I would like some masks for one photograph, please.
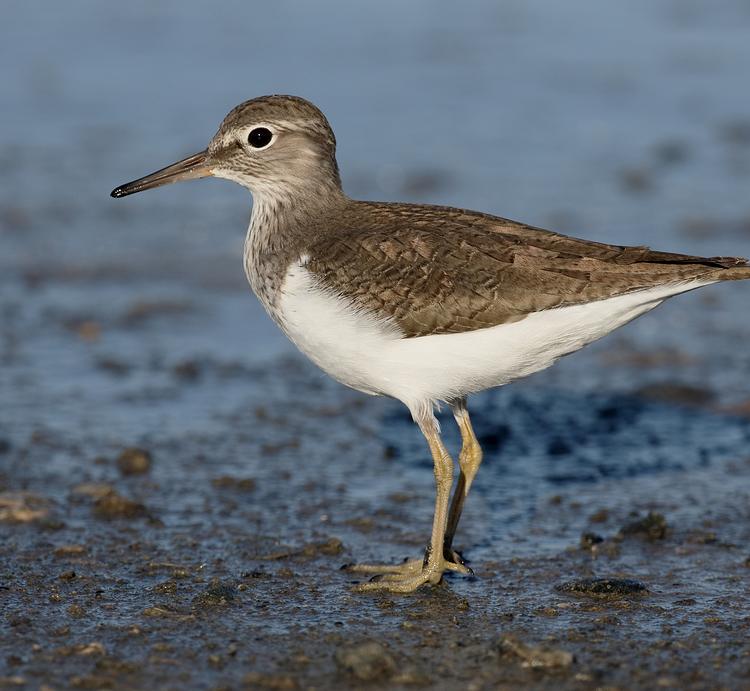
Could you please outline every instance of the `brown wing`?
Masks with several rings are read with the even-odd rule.
[[[348,298],[358,307],[390,319],[409,337],[470,331],[515,321],[537,311],[601,299],[649,287],[702,277],[745,262],[735,258],[704,258],[653,251],[645,247],[623,247],[580,240],[490,216],[442,207],[360,203],[341,223],[341,228],[324,234],[309,247],[307,267],[325,289]]]

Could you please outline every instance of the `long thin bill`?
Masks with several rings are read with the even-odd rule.
[[[145,176],[117,187],[111,192],[111,196],[117,198],[180,181],[202,178],[213,175],[213,170],[207,163],[208,154],[206,149],[171,165]]]

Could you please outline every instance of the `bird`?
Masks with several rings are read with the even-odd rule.
[[[405,405],[425,438],[433,460],[436,497],[430,541],[423,555],[397,564],[354,564],[349,571],[367,576],[353,586],[360,592],[381,591],[404,593],[440,583],[445,572],[473,573],[453,544],[463,507],[484,455],[472,427],[467,405],[468,396],[535,373],[657,307],[670,297],[718,282],[750,278],[750,265],[740,257],[702,257],[584,240],[480,212],[444,206],[354,200],[343,192],[337,159],[335,134],[321,109],[299,96],[271,95],[245,101],[229,112],[205,150],[112,190],[115,199],[175,182],[213,176],[238,183],[252,192],[252,208],[243,251],[244,267],[249,283],[265,310],[297,348],[331,377],[362,393],[392,397]],[[442,404],[450,408],[461,435],[457,479],[453,460],[443,443],[436,412]]]

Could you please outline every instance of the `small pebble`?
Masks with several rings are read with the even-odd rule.
[[[70,544],[68,545],[61,545],[55,549],[54,554],[57,557],[78,556],[82,555],[86,553],[86,547],[82,545],[78,544]]]
[[[15,523],[26,523],[43,519],[47,517],[49,513],[47,506],[49,502],[46,498],[26,492],[4,492],[0,494],[0,522]]]
[[[559,649],[545,648],[526,644],[511,636],[503,636],[500,641],[500,649],[523,659],[522,666],[534,668],[566,668],[571,666],[575,660],[572,653]]]
[[[627,524],[619,531],[621,536],[634,536],[643,538],[652,541],[664,539],[666,537],[668,526],[665,518],[662,514],[654,512],[649,512],[646,517],[637,520]]]
[[[235,490],[242,492],[250,492],[254,490],[256,486],[255,479],[248,477],[241,478],[224,475],[212,479],[211,483],[215,488]]]
[[[223,584],[217,580],[213,580],[206,589],[206,590],[196,596],[193,600],[193,605],[197,607],[211,607],[227,605],[235,599],[235,590],[234,586]]]
[[[642,583],[633,579],[603,578],[585,578],[563,583],[555,587],[558,592],[607,599],[615,599],[630,595],[641,595],[648,594],[648,588]]]
[[[298,688],[298,684],[293,677],[284,675],[275,675],[265,674],[258,672],[249,672],[243,678],[243,683],[245,688],[254,689],[275,689],[280,691],[293,690]]]
[[[67,611],[70,616],[76,618],[81,618],[85,616],[86,612],[84,608],[76,604],[68,606]]]
[[[147,515],[147,511],[144,505],[140,503],[126,498],[118,494],[114,491],[111,492],[97,499],[94,504],[94,513],[97,517],[105,519],[127,518],[128,519],[142,517]]]
[[[130,447],[122,451],[118,457],[116,463],[121,473],[126,476],[146,473],[150,470],[152,463],[152,458],[150,453],[143,449],[135,447]]]
[[[371,681],[389,678],[396,672],[396,662],[384,646],[374,640],[359,644],[340,648],[335,652],[335,660],[340,667],[361,681]]]

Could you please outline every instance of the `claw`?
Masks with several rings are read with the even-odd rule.
[[[475,575],[472,569],[468,566],[466,561],[460,553],[454,550],[450,549],[444,551],[444,558],[448,565],[448,568],[460,573],[473,576]]]
[[[426,559],[410,559],[396,565],[362,565],[358,564],[348,565],[347,570],[354,573],[375,574],[365,583],[359,584],[354,587],[356,592],[367,592],[379,590],[401,593],[411,592],[423,585],[435,585],[441,582],[444,571],[451,571],[472,577],[475,573],[465,563],[458,553],[451,551],[450,555],[445,555],[438,563],[430,564],[431,550],[427,549]]]

